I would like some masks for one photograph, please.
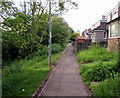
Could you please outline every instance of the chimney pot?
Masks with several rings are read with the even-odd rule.
[[[105,20],[106,18],[106,16],[104,15],[102,15],[102,20]]]

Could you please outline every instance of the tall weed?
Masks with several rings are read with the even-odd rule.
[[[110,60],[118,58],[118,55],[112,54],[114,53],[110,53],[106,50],[108,49],[102,48],[103,47],[96,45],[98,46],[94,45],[96,46],[90,46],[88,49],[84,50],[78,52],[77,55],[78,62],[83,63],[87,63],[95,61],[100,61],[98,60],[105,61],[110,61]]]
[[[108,79],[103,82],[101,82],[97,84],[92,84],[90,87],[94,93],[94,96],[108,96],[106,97],[113,96],[120,96],[120,78],[112,78]]]
[[[117,76],[116,75],[118,72],[118,65],[117,67],[118,63],[117,61],[102,62],[100,60],[99,62],[97,61],[95,62],[94,62],[87,64],[83,64],[81,67],[81,74],[83,77],[85,81],[93,81],[91,82],[96,81],[102,81],[111,77]]]

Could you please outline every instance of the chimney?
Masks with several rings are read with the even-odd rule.
[[[83,31],[82,34],[82,36],[85,36],[85,31]]]
[[[102,20],[106,20],[106,16],[104,15],[102,15]]]

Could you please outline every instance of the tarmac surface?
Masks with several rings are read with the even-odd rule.
[[[63,53],[57,65],[53,71],[49,79],[43,89],[39,95],[40,96],[92,96],[92,93],[91,92],[82,80],[81,76],[80,75],[80,66],[77,62],[77,61],[73,48],[71,44],[68,44]]]

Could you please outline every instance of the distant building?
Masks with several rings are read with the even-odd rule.
[[[81,36],[85,36],[85,32],[84,30],[81,34]]]
[[[113,9],[106,15],[107,19],[107,23],[109,36],[108,41],[108,50],[112,52],[118,52],[119,51],[120,53],[120,1],[117,6]]]
[[[90,40],[86,38],[88,37],[85,36],[78,36],[76,40],[76,51],[82,50],[88,48],[88,47],[90,44]],[[83,32],[83,34],[84,34],[84,33]]]
[[[91,40],[91,36],[92,32],[91,28],[90,28],[86,30],[86,35],[87,39]]]
[[[77,41],[78,45],[79,43],[81,44],[77,46],[79,46],[78,49],[82,49],[80,48],[81,46],[83,50],[85,48],[90,44],[86,44],[86,42],[90,42],[91,39],[91,42],[96,43],[106,42],[102,44],[104,44],[108,43],[108,50],[112,52],[119,52],[120,54],[120,0],[118,4],[118,5],[110,11],[110,12],[105,15],[107,16],[103,15],[101,20],[100,20],[94,24],[93,23],[92,28],[86,29],[81,34],[82,36],[78,38],[77,37]]]
[[[77,43],[81,43],[86,42],[86,38],[87,40],[86,36],[78,36],[77,39]]]
[[[104,15],[103,17],[102,15],[102,20],[100,20],[94,24],[93,24],[92,28],[92,32],[91,36],[92,42],[97,43],[107,41],[108,37],[108,34],[106,30],[106,22],[107,22]]]

